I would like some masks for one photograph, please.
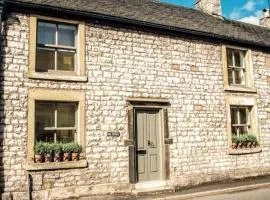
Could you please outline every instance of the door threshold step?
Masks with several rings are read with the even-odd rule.
[[[137,196],[154,195],[156,194],[171,193],[175,191],[174,188],[175,187],[167,186],[163,186],[161,187],[147,188],[143,188],[132,190],[132,193]]]

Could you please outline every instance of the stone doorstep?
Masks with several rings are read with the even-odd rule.
[[[175,188],[171,186],[161,186],[163,187],[148,188],[144,188],[136,189],[132,190],[132,194],[133,194],[138,197],[145,196],[157,195],[158,194],[172,193],[176,190],[173,189]]]

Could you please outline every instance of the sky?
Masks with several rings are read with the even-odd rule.
[[[265,8],[268,8],[268,0],[221,0],[222,4],[222,14],[224,17],[245,22],[254,24],[258,25],[259,24],[259,20],[263,14],[262,10]],[[168,3],[180,5],[188,7],[193,7],[195,0],[159,0],[162,2],[166,2]]]

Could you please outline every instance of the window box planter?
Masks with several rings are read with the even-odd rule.
[[[51,162],[61,162],[78,161],[81,157],[80,155],[82,151],[82,146],[75,142],[67,143],[60,143],[56,142],[56,143],[49,142],[45,142],[39,141],[41,142],[37,142],[34,149],[35,149],[35,154],[33,159],[35,164],[36,163]]]
[[[232,144],[231,148],[234,149],[243,149],[256,148],[258,146],[258,142],[256,136],[252,134],[245,134],[241,135],[233,135],[232,138]]]

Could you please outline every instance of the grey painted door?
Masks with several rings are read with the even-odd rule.
[[[136,110],[136,124],[137,146],[137,168],[138,180],[139,182],[143,181],[147,181],[160,180],[161,178],[161,166],[160,161],[161,157],[160,152],[161,148],[160,141],[161,140],[160,127],[159,110]]]

